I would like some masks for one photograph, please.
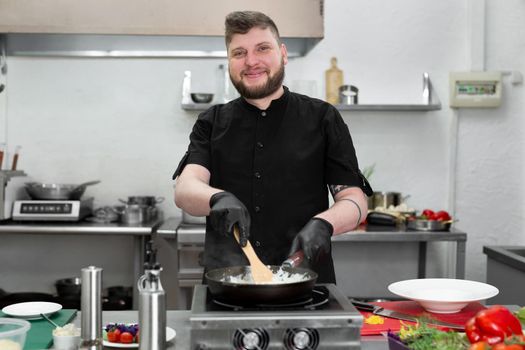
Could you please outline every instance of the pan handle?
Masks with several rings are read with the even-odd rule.
[[[304,259],[304,254],[303,250],[299,250],[285,260],[282,264],[282,266],[289,267],[297,267],[301,264]]]

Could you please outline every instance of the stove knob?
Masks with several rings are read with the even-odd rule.
[[[307,348],[311,341],[311,338],[309,334],[303,330],[302,330],[293,335],[293,345],[298,349],[303,349]]]
[[[245,349],[258,349],[259,347],[260,342],[260,338],[258,334],[252,331],[246,333],[243,338],[242,341]]]

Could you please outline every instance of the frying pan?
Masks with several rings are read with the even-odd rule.
[[[275,275],[280,269],[291,274],[299,274],[304,276],[300,280],[288,282],[284,281],[279,283],[258,284],[245,282],[246,283],[237,283],[231,281],[232,277],[245,276],[249,276],[251,272],[250,266],[238,266],[222,268],[211,270],[205,274],[209,289],[212,295],[218,300],[237,305],[278,304],[286,303],[296,301],[310,296],[318,276],[316,273],[308,269],[297,267],[282,266],[270,265],[269,267]]]
[[[85,191],[87,186],[101,183],[97,180],[83,183],[78,185],[70,184],[43,183],[31,182],[25,184],[25,188],[31,198],[41,200],[79,200]]]

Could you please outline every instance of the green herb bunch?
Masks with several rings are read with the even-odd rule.
[[[470,344],[464,333],[448,332],[429,327],[423,320],[418,324],[413,326],[411,325],[404,325],[399,335],[400,339],[407,345],[409,349],[416,350],[465,350],[469,348]]]

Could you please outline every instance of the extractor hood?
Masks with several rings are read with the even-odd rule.
[[[107,57],[226,57],[224,38],[224,17],[234,10],[255,10],[268,14],[277,24],[283,41],[287,46],[290,57],[303,56],[324,37],[324,0],[220,0],[101,0],[79,1],[57,0],[0,0],[0,38],[7,54],[13,56]]]
[[[109,58],[114,57],[143,58],[221,58],[226,56],[224,37],[218,36],[128,35],[75,34],[51,34],[14,33],[3,35],[1,39],[9,56],[40,56],[63,57],[90,57]],[[282,38],[288,50],[289,58],[305,56],[321,39],[319,38]]]

